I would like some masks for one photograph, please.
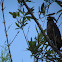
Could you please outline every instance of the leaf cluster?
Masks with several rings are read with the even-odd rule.
[[[0,62],[10,62],[10,56],[8,52],[7,46],[5,45],[6,46],[2,46],[1,45],[2,49],[0,57]]]
[[[35,41],[32,40],[32,37],[30,41],[28,41],[29,47],[27,48],[30,52],[31,50],[32,55],[30,56],[34,56],[36,59],[40,59],[42,62],[42,60],[53,61],[62,61],[61,57],[58,57],[60,56],[56,53],[54,51],[49,45],[48,42],[44,42],[46,41],[42,33],[40,31],[40,35],[39,33],[37,37],[35,37]],[[46,29],[44,31],[46,34]]]
[[[22,28],[28,24],[28,20],[29,22],[32,18],[33,19],[30,15],[31,14],[27,11],[26,13],[24,7],[22,10],[18,9],[18,12],[9,12],[13,17],[14,18],[20,18],[19,22],[18,19],[16,23],[15,21],[15,23],[18,28],[15,29],[19,29]],[[33,8],[29,9],[33,12],[34,9]]]

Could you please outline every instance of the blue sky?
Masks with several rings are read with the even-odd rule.
[[[15,24],[16,20],[17,19],[13,19],[13,17],[8,13],[11,12],[16,12],[19,7],[18,6],[17,0],[5,0],[4,3],[5,11],[4,9],[5,14],[4,12],[5,16],[5,18],[7,29],[10,24],[11,26],[11,27],[8,31],[9,43],[11,42],[15,35],[16,35],[17,31],[21,31],[20,32],[14,41],[11,45],[10,47],[12,56],[13,62],[23,62],[21,61],[26,62],[33,62],[33,60],[34,62],[33,57],[29,56],[31,55],[31,53],[29,50],[28,52],[26,48],[28,47],[26,41],[24,37],[23,32],[22,30],[15,30],[16,26]],[[37,26],[34,21],[32,20],[30,23],[29,21],[29,25],[24,28],[25,33],[27,34],[27,30],[30,25],[30,27],[29,32],[27,38],[30,40],[31,37],[33,37],[33,40],[35,36],[37,36],[36,30],[33,28],[35,28],[35,24]],[[6,41],[5,37],[4,28],[2,16],[1,5],[0,6],[0,42],[1,40],[0,45],[4,45],[5,39]],[[36,0],[36,3],[31,3],[27,5],[31,6],[29,7],[34,6],[36,10],[37,7],[38,10],[38,5],[39,7],[42,3],[41,0]],[[62,8],[58,7],[60,6],[57,6],[57,4],[53,4],[54,7],[50,7],[52,8],[49,9],[49,13],[52,13],[57,11]],[[46,27],[46,22],[48,21],[45,21],[45,23],[41,23],[43,28],[45,29]],[[38,13],[37,15],[38,12],[39,11],[35,10],[35,14],[34,14],[37,18],[38,16],[37,17]],[[59,23],[58,21],[58,25],[57,23],[58,27],[61,22],[61,18]],[[62,24],[59,28],[60,28],[60,31],[62,31],[62,30],[61,26],[62,28]],[[55,15],[56,17],[59,15]],[[52,10],[54,8],[53,12]],[[45,17],[44,21],[46,19]],[[39,22],[41,22],[40,20]],[[58,8],[58,9],[57,10],[57,8]],[[12,24],[13,25],[11,25],[11,24]],[[43,26],[43,24],[44,24],[44,25]],[[62,33],[61,32],[61,34],[62,34]],[[1,52],[1,51],[0,50],[0,52]]]
[[[12,55],[13,62],[22,62],[22,61],[25,62],[25,61],[28,62],[31,61],[32,62],[33,60],[30,56],[31,55],[31,53],[25,49],[27,48],[26,40],[25,39],[22,31],[20,30],[20,32],[19,34],[11,45],[10,49],[11,49],[11,55]],[[18,8],[18,3],[17,3],[17,0],[6,0],[4,1],[4,7],[5,7],[5,10],[4,11],[5,13],[4,14],[5,14],[6,26],[7,26],[7,29],[9,25],[11,25],[12,24],[11,28],[8,31],[9,42],[11,42],[13,38],[13,39],[17,32],[17,30],[15,30],[16,25],[15,25],[16,19],[13,19],[12,16],[9,14],[9,12],[14,12],[17,11]],[[1,20],[0,25],[2,27],[0,28],[1,30],[0,30],[0,35],[2,35],[2,36],[0,36],[0,41],[2,41],[0,42],[0,45],[4,45],[4,43],[6,39],[5,40],[4,25],[3,25],[3,20],[2,20],[2,12],[1,12],[1,6],[0,6],[0,20]],[[1,52],[1,49],[0,52]],[[4,39],[3,38],[4,38]],[[2,48],[1,48],[2,49]]]
[[[33,61],[33,57],[29,56],[31,55],[31,53],[29,50],[28,52],[26,48],[28,48],[26,41],[23,34],[22,30],[20,30],[20,32],[14,41],[11,45],[10,47],[11,51],[11,55],[12,55],[13,62],[23,62],[21,61],[26,62],[33,62],[34,60]],[[17,0],[5,0],[4,3],[5,11],[4,9],[5,19],[7,28],[8,30],[8,25],[9,27],[12,23],[12,25],[10,29],[8,31],[9,43],[10,43],[16,34],[18,30],[15,30],[16,24],[15,26],[16,19],[12,19],[14,18],[8,13],[11,12],[16,12],[18,8],[18,5]],[[0,29],[0,35],[3,35],[1,36],[0,37],[0,42],[1,40],[0,45],[4,45],[5,39],[6,41],[4,30],[4,28],[2,16],[1,5],[0,6],[0,20],[1,20],[0,24],[1,28],[0,27],[1,31]],[[34,27],[35,29],[35,24],[34,26],[35,22],[33,21],[29,23],[30,29],[30,33],[28,35],[29,38],[28,39],[32,37],[36,37],[34,36],[38,34],[36,33]],[[27,31],[28,27],[25,27],[24,29],[26,32],[27,34]],[[34,30],[34,34],[33,32]],[[39,1],[38,0],[38,2],[39,2]],[[29,5],[30,5],[30,4],[29,3]],[[32,23],[33,23],[33,24],[32,25]],[[33,33],[33,34],[32,35],[32,33]],[[3,40],[3,38],[4,38],[4,39]],[[1,47],[1,49],[2,49],[2,48]],[[0,50],[0,52],[1,52],[1,51]]]

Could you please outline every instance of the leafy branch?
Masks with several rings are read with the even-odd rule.
[[[51,43],[51,39],[50,41],[49,37],[47,37],[43,30],[41,26],[34,15],[33,14],[32,12],[25,2],[26,1],[22,1],[25,6],[30,14],[31,14],[32,17],[38,26],[44,36],[46,40],[47,41],[48,41],[50,45],[53,49],[54,51],[58,53],[60,57],[62,57],[61,53],[57,50],[56,45],[55,47],[53,43]]]

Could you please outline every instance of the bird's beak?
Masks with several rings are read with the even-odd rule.
[[[49,20],[49,17],[47,17],[47,20]]]

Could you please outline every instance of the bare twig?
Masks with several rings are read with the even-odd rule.
[[[26,36],[28,35],[30,26],[29,25],[28,30]]]
[[[62,21],[59,26],[58,27],[62,24]]]
[[[18,35],[20,31],[17,32],[17,33],[10,44],[8,45],[11,45],[15,39],[17,35]]]
[[[56,47],[57,46],[55,46],[51,43],[52,41],[48,38],[50,37],[47,37],[43,30],[41,26],[33,14],[30,9],[24,1],[25,0],[23,0],[23,4],[24,4],[28,11],[29,12],[36,23],[44,36],[46,40],[47,41],[48,41],[50,45],[53,49],[54,51],[58,53],[61,58],[62,56]]]
[[[62,11],[57,20],[57,22],[62,14]]]
[[[7,44],[8,46],[9,53],[11,61],[12,62],[11,52],[10,51],[10,47],[8,41],[8,36],[6,28],[5,20],[4,13],[3,2],[2,0],[2,8],[3,20],[5,32]]]
[[[26,40],[28,46],[28,40],[24,32],[23,27],[22,29],[23,33]]]
[[[6,30],[8,31],[12,25],[13,24],[9,25],[8,29]]]

